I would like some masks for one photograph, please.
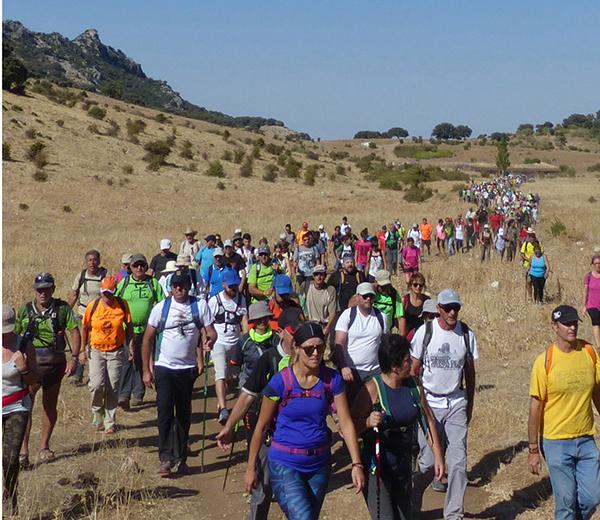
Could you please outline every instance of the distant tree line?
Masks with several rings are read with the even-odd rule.
[[[458,125],[456,126],[451,123],[443,122],[436,125],[433,129],[431,133],[432,136],[438,139],[444,140],[451,139],[458,139],[456,140],[466,139],[470,137],[472,133],[472,129],[466,125]]]
[[[387,139],[395,137],[399,139],[404,138],[410,136],[407,130],[401,127],[391,127],[388,131],[384,132],[365,130],[361,130],[354,135],[354,139]]]

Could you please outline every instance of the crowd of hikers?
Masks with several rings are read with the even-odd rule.
[[[102,266],[99,251],[89,250],[65,300],[55,297],[56,282],[49,272],[38,274],[33,281],[33,299],[16,310],[3,304],[3,506],[6,514],[16,513],[19,468],[30,468],[31,409],[39,391],[43,403],[39,463],[56,459],[49,442],[57,419],[58,396],[64,376],[83,386],[87,367],[93,428],[109,437],[118,431],[117,412],[144,404],[147,388],[156,388],[159,476],[188,473],[193,385],[203,373],[205,417],[209,366],[214,370],[218,421],[222,426],[216,438],[219,447],[232,453],[238,427],[244,428],[249,451],[244,485],[249,494],[249,519],[267,519],[273,497],[290,520],[318,519],[331,475],[332,423],[349,450],[353,487],[363,493],[371,518],[400,519],[417,518],[427,486],[445,493],[444,519],[463,519],[467,474],[467,435],[474,405],[478,345],[475,332],[458,317],[464,302],[454,288],[445,289],[430,297],[420,264],[432,255],[446,258],[478,247],[482,261],[489,260],[492,247],[505,260],[521,259],[529,298],[542,304],[549,263],[533,227],[538,222],[540,197],[517,191],[518,177],[471,185],[460,195],[478,210],[439,220],[435,227],[424,218],[406,229],[398,219],[373,232],[364,227],[356,236],[346,216],[330,235],[322,225],[313,230],[305,221],[296,232],[288,223],[273,243],[263,236],[254,247],[251,235],[237,228],[229,239],[209,233],[201,245],[195,229],[188,227],[176,253],[170,240],[160,239],[159,252],[148,261],[142,253],[124,253],[114,274]],[[538,474],[542,452],[546,459],[556,499],[556,518],[589,518],[600,501],[600,471],[594,437],[592,403],[600,409],[600,255],[595,255],[584,281],[584,306],[592,321],[596,348],[577,338],[578,312],[562,304],[551,315],[556,341],[536,360],[532,373],[529,430],[529,468]],[[396,289],[391,278],[401,275],[407,291]],[[237,389],[234,406],[228,407],[227,394]],[[201,450],[203,463],[206,421]]]

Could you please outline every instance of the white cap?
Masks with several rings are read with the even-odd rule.
[[[363,282],[358,285],[356,292],[356,294],[361,295],[375,295],[376,291],[374,287],[371,283],[367,282]]]
[[[234,231],[234,235],[237,234],[242,234],[242,229],[238,228],[237,227]]]
[[[162,250],[166,249],[170,249],[172,245],[171,241],[168,239],[162,239],[160,242],[160,249]]]
[[[321,223],[318,227],[319,230],[323,230],[324,229],[324,225],[322,224]]]
[[[215,247],[213,253],[213,257],[218,256],[224,256],[224,252],[222,248],[218,247]]]

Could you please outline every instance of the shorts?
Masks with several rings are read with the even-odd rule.
[[[216,342],[211,352],[211,358],[213,362],[215,373],[215,381],[230,378],[240,369],[238,369],[230,364],[231,359],[232,359],[236,349],[237,344],[227,345]]]
[[[420,272],[419,271],[418,267],[403,267],[402,269],[403,273],[408,274],[412,274],[418,272]]]
[[[596,308],[589,308],[588,307],[587,312],[591,319],[592,325],[593,326],[600,326],[600,309]]]
[[[59,384],[64,376],[66,368],[66,359],[59,361],[52,360],[52,362],[47,362],[43,359],[39,359],[37,362],[37,371],[39,376],[38,383],[44,388]]]
[[[426,246],[430,246],[431,244],[431,240],[422,240],[422,244]]]

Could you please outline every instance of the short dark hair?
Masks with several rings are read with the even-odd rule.
[[[100,260],[100,253],[98,250],[92,249],[85,253],[85,257],[83,258],[87,259],[88,256],[93,256]]]
[[[242,237],[245,240],[251,240],[251,235],[248,233],[244,233]]]
[[[398,334],[384,334],[381,339],[380,345],[378,351],[378,358],[380,367],[383,373],[387,373],[391,372],[392,368],[401,366],[404,361],[410,354],[410,343],[405,337]]]

